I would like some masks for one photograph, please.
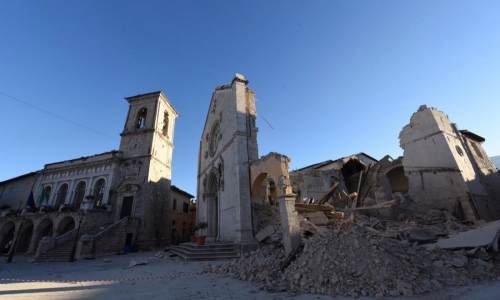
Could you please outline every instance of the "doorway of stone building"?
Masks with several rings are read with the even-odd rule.
[[[8,253],[13,242],[14,238],[15,226],[13,222],[10,222],[1,230],[5,232],[0,232],[3,236],[3,239],[0,246],[0,253]]]
[[[33,234],[33,228],[34,228],[33,224],[28,225],[30,226],[26,226],[26,228],[21,228],[22,232],[19,238],[19,240],[16,253],[17,252],[24,252],[28,251],[31,241]]]
[[[218,205],[218,198],[216,195],[215,197],[211,197],[209,205],[209,212],[208,225],[209,223],[207,237],[216,239],[218,235],[218,210],[219,212]]]
[[[133,196],[125,196],[127,197],[123,197],[121,210],[120,219],[131,216],[133,204]]]
[[[124,248],[124,252],[127,253],[133,252],[133,248],[132,243],[133,233],[126,233],[125,243]]]
[[[211,239],[217,240],[218,235],[219,221],[219,206],[217,177],[215,173],[212,173],[210,177],[209,184],[209,192],[207,212],[207,220],[208,224],[207,237]]]

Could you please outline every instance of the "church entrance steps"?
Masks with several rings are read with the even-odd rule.
[[[185,261],[202,261],[223,260],[236,259],[240,258],[239,248],[239,244],[227,244],[217,243],[201,245],[197,245],[196,243],[187,242],[189,243],[183,243],[177,246],[171,246],[170,252],[179,256]]]

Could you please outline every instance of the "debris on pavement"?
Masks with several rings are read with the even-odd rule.
[[[131,259],[130,262],[129,267],[131,267],[139,265],[147,265],[148,261],[147,263],[147,258],[141,258],[139,259],[138,257],[137,262],[135,259]]]
[[[488,223],[474,230],[473,223],[458,220],[448,211],[433,209],[417,205],[410,199],[395,195],[390,203],[391,209],[397,212],[393,219],[387,219],[381,214],[374,215],[372,209],[360,210],[366,204],[360,204],[355,208],[349,207],[344,210],[345,218],[327,218],[326,226],[319,226],[314,223],[325,223],[319,215],[339,211],[329,204],[294,204],[300,216],[300,226],[302,234],[303,250],[296,254],[295,260],[288,261],[281,241],[274,241],[269,238],[263,238],[266,243],[260,249],[243,254],[241,258],[222,265],[204,267],[204,273],[209,267],[211,272],[225,274],[242,280],[260,283],[262,289],[271,292],[288,291],[292,294],[303,293],[357,297],[363,296],[379,298],[391,296],[411,296],[428,294],[442,289],[447,286],[466,286],[490,280],[495,280],[500,274],[498,247],[498,240],[500,229],[500,221]],[[369,206],[380,208],[385,204],[377,204]],[[286,261],[289,265],[282,269]]]

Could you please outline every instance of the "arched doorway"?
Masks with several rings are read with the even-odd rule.
[[[219,214],[218,183],[216,173],[212,172],[209,178],[208,187],[208,194],[206,195],[207,207],[207,216],[208,228],[207,237],[212,238],[216,238],[218,235],[218,229],[219,227],[218,222]]]
[[[409,181],[404,172],[404,170],[403,166],[398,166],[396,167],[391,169],[386,173],[386,177],[388,178],[393,191],[394,192],[400,192],[404,193],[408,191],[409,187]]]
[[[38,245],[41,239],[46,236],[51,237],[52,237],[53,233],[53,224],[51,219],[50,218],[46,218],[37,225],[34,230],[33,233],[29,247],[30,248],[26,251],[29,253],[35,253],[38,247]]]
[[[10,221],[4,225],[0,231],[0,253],[8,253],[13,242],[14,238],[15,226],[14,222]]]
[[[53,224],[51,219],[44,219],[38,226],[38,230],[40,234],[39,236],[39,240],[46,236],[51,237],[53,236]]]
[[[73,217],[67,216],[59,222],[59,223],[56,230],[57,232],[57,236],[63,235],[64,234],[75,229],[75,219],[74,221]]]
[[[267,182],[268,173],[260,173],[255,179],[252,185],[251,191],[251,195],[252,203],[256,203],[261,204],[266,203],[267,190],[268,180]]]
[[[27,252],[30,246],[31,240],[33,236],[33,232],[34,226],[32,221],[30,220],[26,220],[21,229],[21,233],[20,234],[18,244],[17,242],[16,252]]]

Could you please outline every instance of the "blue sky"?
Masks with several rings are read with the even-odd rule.
[[[397,135],[422,103],[445,112],[460,129],[467,129],[487,138],[483,145],[489,156],[500,155],[500,16],[500,1],[331,1],[0,1],[0,101],[3,127],[0,145],[0,181],[44,168],[44,164],[97,154],[118,148],[128,106],[125,97],[162,90],[180,114],[175,127],[172,184],[194,195],[196,191],[196,173],[198,147],[211,95],[216,86],[230,82],[236,72],[250,80],[249,88],[256,91],[259,153],[263,155],[275,150],[292,158],[291,169],[364,151],[378,160],[387,154],[397,157],[403,154]],[[4,95],[13,97],[71,121],[64,121]]]

